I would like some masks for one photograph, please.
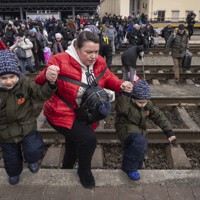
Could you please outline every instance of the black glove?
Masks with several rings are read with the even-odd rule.
[[[171,130],[167,130],[169,131],[165,131],[163,132],[167,137],[168,138],[172,136],[175,136],[174,132]]]

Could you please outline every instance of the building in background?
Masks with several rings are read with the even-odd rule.
[[[188,12],[192,11],[197,14],[196,15],[196,21],[200,21],[200,7],[198,6],[200,1],[198,0],[167,0],[169,1],[163,0],[101,0],[100,3],[100,16],[103,16],[105,12],[118,15],[127,16],[134,13],[142,13],[147,14],[149,19],[153,21],[161,21],[161,22],[165,21],[178,22],[185,21],[186,15],[187,17]]]
[[[65,18],[72,15],[73,19],[76,15],[82,15],[84,12],[84,15],[93,15],[96,11],[97,7],[99,4],[100,0],[0,0],[0,17],[5,20],[15,19],[13,18],[17,17],[21,19],[25,19],[27,18],[26,14],[27,12],[29,16],[31,15],[36,16],[34,15],[43,16],[50,16],[54,15],[62,17],[60,18]]]

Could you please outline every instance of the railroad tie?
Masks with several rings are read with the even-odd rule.
[[[173,146],[175,145],[170,144],[166,146],[166,154],[169,162],[171,166],[175,169],[191,169],[192,167],[190,163],[188,158],[187,157],[185,152],[181,146],[179,145]]]

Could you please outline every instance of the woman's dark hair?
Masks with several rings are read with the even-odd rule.
[[[17,36],[22,37],[24,36],[24,32],[20,31],[17,33]]]
[[[91,32],[89,31],[82,31],[78,36],[75,44],[78,49],[79,47],[79,49],[83,47],[83,43],[89,41],[91,41],[95,43],[99,43],[99,37]]]

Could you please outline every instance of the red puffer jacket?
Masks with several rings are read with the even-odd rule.
[[[66,128],[71,129],[74,122],[76,116],[73,110],[69,107],[55,94],[49,99],[45,102],[44,107],[44,113],[48,120],[53,124],[57,126],[61,126]],[[35,79],[35,83],[43,85],[46,81],[46,69],[51,65],[57,65],[60,69],[59,75],[66,76],[76,80],[81,81],[82,75],[82,71],[79,63],[72,57],[66,53],[61,53],[51,57],[47,66]],[[67,82],[58,79],[58,90],[59,94],[63,97],[70,103],[76,107],[78,106],[76,102],[76,98],[78,90],[80,86]],[[99,84],[101,87],[109,89],[117,92],[121,92],[120,85],[124,82],[116,77],[108,68],[105,73],[101,79],[100,78]],[[96,78],[103,70],[106,66],[104,59],[99,55],[98,58],[94,65],[94,74]]]
[[[8,48],[6,46],[0,38],[0,50],[6,50]]]

